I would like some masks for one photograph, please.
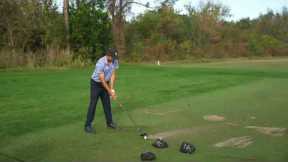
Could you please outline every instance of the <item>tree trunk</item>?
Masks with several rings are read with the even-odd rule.
[[[119,16],[117,16],[119,22],[118,27],[119,25],[118,38],[118,46],[120,53],[121,54],[123,55],[121,56],[125,56],[126,52],[125,37],[124,30],[125,32],[124,25],[124,8],[123,8],[125,4],[124,4],[123,0],[120,0],[120,9]]]
[[[70,52],[70,46],[69,39],[70,41],[69,26],[69,0],[63,0],[63,6],[64,22],[65,27],[66,41],[66,47],[68,51],[69,54]]]
[[[15,44],[14,39],[13,32],[14,31],[10,30],[9,26],[7,29],[8,31],[8,37],[9,43],[8,44],[11,48],[15,48]]]
[[[80,0],[76,0],[76,4],[77,10],[79,8],[80,4]]]
[[[124,57],[126,52],[125,39],[124,28],[124,24],[122,19],[124,18],[120,17],[122,16],[116,15],[112,21],[113,24],[112,25],[113,40],[116,47],[119,53],[119,57],[121,58],[121,57],[123,58]]]

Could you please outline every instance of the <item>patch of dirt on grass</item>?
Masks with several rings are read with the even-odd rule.
[[[231,122],[227,122],[224,124],[231,126],[236,127],[240,126],[240,124]]]
[[[270,127],[265,127],[251,126],[247,126],[244,128],[253,129],[254,129],[259,132],[266,135],[275,136],[281,136],[285,135],[285,134],[287,130],[286,128],[282,128]]]
[[[214,146],[217,147],[221,148],[224,147],[241,148],[245,148],[251,144],[253,143],[253,138],[249,136],[244,136],[240,137],[234,137],[221,142],[215,144]]]
[[[203,116],[203,119],[209,121],[217,122],[218,121],[224,121],[225,119],[225,117],[217,115],[207,115]]]
[[[170,113],[174,113],[179,112],[184,110],[176,110],[172,111],[160,112],[155,112],[146,110],[145,112],[144,110],[144,113],[153,115],[157,115],[162,116],[166,115]]]
[[[265,161],[255,158],[257,157],[250,156],[252,157],[244,157],[232,155],[223,155],[225,156],[220,156],[226,159],[229,159],[230,161],[232,160],[234,162],[267,162],[269,161]]]
[[[191,133],[199,131],[199,128],[194,129],[190,128],[185,128],[181,129],[177,129],[175,130],[162,132],[151,135],[148,136],[149,139],[165,138],[167,138],[179,135],[180,134],[193,134]]]
[[[148,139],[166,138],[173,137],[181,135],[185,135],[190,134],[188,135],[199,134],[200,132],[203,133],[204,131],[208,131],[210,129],[215,129],[215,126],[213,126],[208,127],[201,127],[187,128],[177,129],[163,132],[155,133],[157,134],[152,134],[148,136]],[[219,127],[221,127],[220,125]]]

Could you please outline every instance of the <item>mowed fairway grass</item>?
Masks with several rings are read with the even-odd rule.
[[[103,111],[100,101],[98,105],[94,125],[97,131],[95,135],[85,134],[83,130],[89,99],[89,79],[94,67],[82,69],[42,70],[0,70],[0,161],[13,162],[17,158],[29,162],[125,162],[140,161],[139,156],[141,152],[151,151],[157,154],[157,161],[185,162],[284,162],[288,162],[288,143],[287,132],[282,136],[271,136],[244,127],[252,126],[288,128],[288,58],[281,59],[251,60],[236,60],[210,63],[194,64],[171,63],[159,66],[153,65],[138,65],[124,64],[119,67],[116,90],[118,94],[118,99],[134,118],[138,124],[150,134],[173,132],[165,139],[169,144],[169,148],[161,150],[151,147],[151,141],[145,142],[138,134],[128,117],[117,104],[113,102],[113,115],[120,128],[116,130],[106,129]],[[219,148],[212,146],[216,143],[235,137],[251,136],[253,143],[244,148]],[[197,147],[197,151],[191,155],[179,154],[179,147],[182,141],[192,142]],[[203,116],[212,114],[225,116],[225,121],[213,122],[204,120]]]

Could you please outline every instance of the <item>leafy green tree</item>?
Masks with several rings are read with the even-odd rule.
[[[63,36],[62,27],[63,23],[59,23],[59,18],[61,17],[57,11],[57,7],[50,2],[46,0],[30,0],[32,1],[25,0],[21,1],[13,0],[2,0],[0,5],[1,9],[0,24],[1,32],[2,46],[4,46],[15,49],[22,49],[25,51],[34,51],[45,48],[54,42],[62,42],[62,34]]]
[[[104,9],[104,1],[95,1],[91,0],[91,1],[86,0],[80,2],[78,7],[72,5],[70,9],[70,21],[71,47],[75,53],[74,58],[79,58],[83,61],[95,61],[95,59],[99,58],[103,53],[111,44],[112,37],[111,32],[111,22],[107,13]]]

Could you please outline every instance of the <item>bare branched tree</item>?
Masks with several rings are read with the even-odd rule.
[[[124,30],[125,18],[126,14],[131,10],[131,5],[134,4],[140,5],[145,7],[149,7],[149,3],[145,4],[140,3],[133,0],[107,0],[106,4],[111,17],[112,17],[112,26],[113,40],[115,45],[119,52],[120,57],[124,57],[122,56],[125,55],[126,51],[125,38]]]

